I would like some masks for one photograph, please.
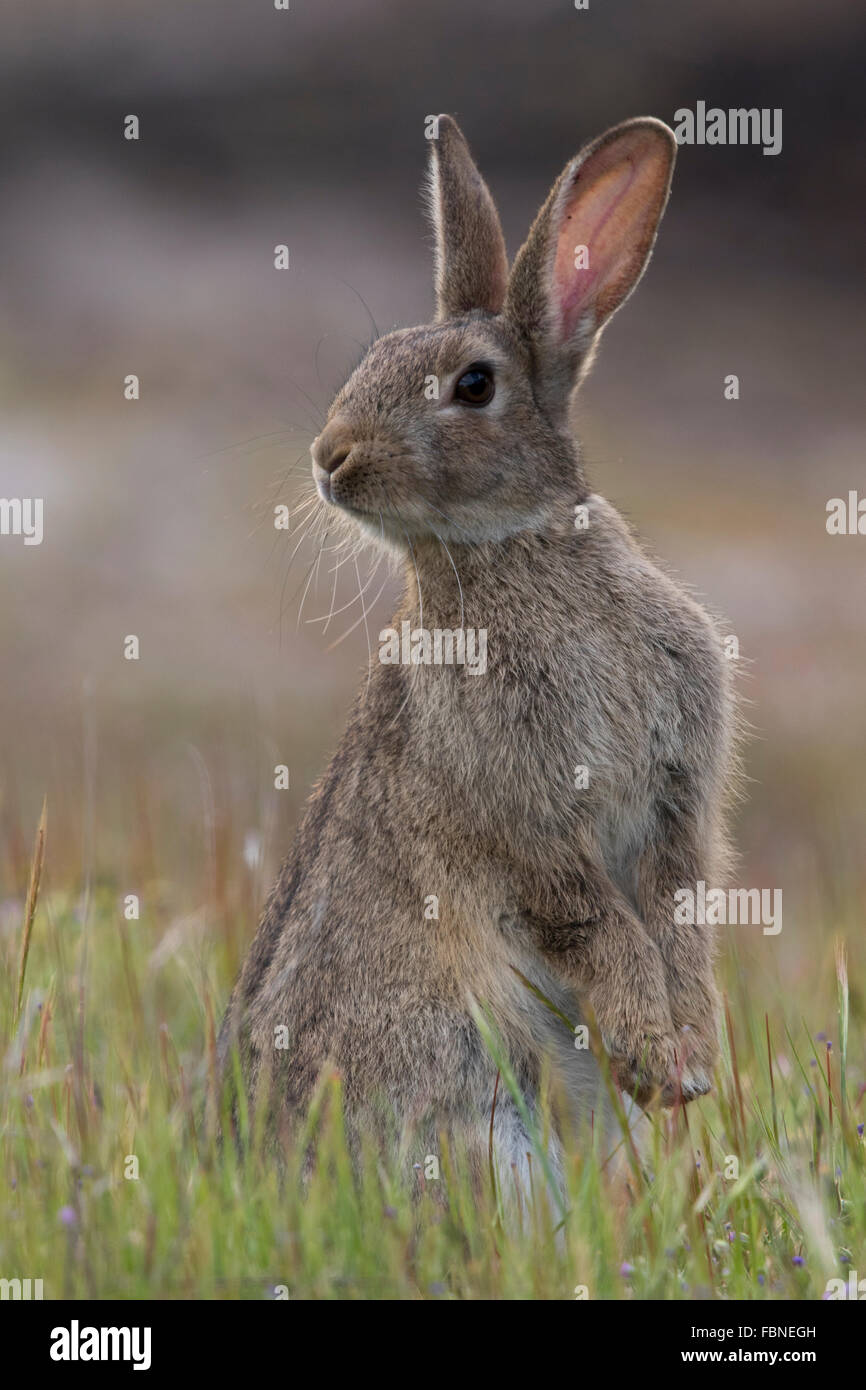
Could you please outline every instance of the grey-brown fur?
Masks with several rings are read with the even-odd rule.
[[[710,928],[673,926],[674,891],[725,872],[723,810],[731,784],[732,697],[718,633],[704,611],[646,557],[613,507],[589,490],[567,421],[570,393],[586,368],[601,329],[643,273],[668,192],[675,147],[668,128],[649,120],[626,123],[586,148],[558,179],[506,284],[503,239],[493,204],[454,121],[443,116],[433,168],[439,322],[378,340],[337,397],[313,450],[314,472],[331,506],[400,557],[406,573],[406,596],[391,625],[419,624],[419,590],[425,629],[487,628],[488,670],[474,677],[463,666],[383,665],[374,656],[338,751],[311,800],[229,1004],[220,1050],[237,1037],[246,1085],[289,1115],[303,1109],[325,1064],[339,1068],[351,1124],[385,1114],[416,1159],[442,1126],[483,1154],[496,1072],[472,1016],[479,1000],[490,1010],[530,1104],[548,1062],[576,1117],[600,1105],[598,1067],[518,978],[514,966],[571,1019],[590,1003],[621,1081],[644,1101],[658,1090],[666,1103],[708,1090],[717,1051],[717,1004]],[[497,390],[489,405],[477,409],[449,399],[455,381],[476,361],[491,366]],[[527,1146],[513,1105],[500,1099],[496,1135],[511,1157]],[[570,282],[571,237],[589,238],[594,277]],[[289,1027],[289,1051],[273,1047],[278,1025]],[[589,768],[588,788],[574,787],[578,764]],[[438,921],[424,915],[430,894],[439,898]],[[440,383],[439,400],[424,396],[431,375]],[[589,525],[575,527],[575,508],[583,505]]]

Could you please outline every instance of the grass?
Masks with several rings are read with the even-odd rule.
[[[800,988],[782,987],[730,932],[721,974],[728,993],[724,1047],[712,1095],[676,1114],[656,1116],[647,1171],[622,1179],[605,1168],[588,1140],[569,1156],[565,1218],[540,1199],[525,1204],[523,1224],[503,1222],[493,1187],[478,1201],[456,1157],[442,1145],[438,1180],[368,1157],[360,1177],[353,1174],[341,1133],[339,1078],[325,1077],[308,1123],[318,1136],[317,1165],[305,1189],[299,1179],[299,1154],[290,1152],[282,1172],[253,1131],[245,1161],[215,1138],[214,1035],[244,936],[253,926],[231,894],[232,870],[216,875],[225,897],[178,921],[125,917],[125,896],[116,883],[97,878],[85,892],[51,882],[51,837],[42,814],[31,866],[3,915],[0,1017],[4,1062],[0,1076],[0,1278],[43,1278],[45,1298],[231,1298],[398,1299],[440,1298],[523,1299],[821,1299],[829,1279],[866,1271],[866,1153],[861,1128],[865,1118],[863,958],[856,934],[833,924],[813,929]],[[532,1169],[542,1175],[541,1140]]]

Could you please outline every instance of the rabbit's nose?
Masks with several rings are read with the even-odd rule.
[[[312,444],[311,453],[313,461],[319,469],[330,475],[345,461],[352,449],[354,441],[351,423],[341,416],[335,416],[326,426]]]
[[[315,461],[318,467],[329,475],[333,474],[348,457],[352,447],[344,445],[337,445],[323,456],[316,457]]]
[[[321,496],[327,500],[331,498],[331,481],[333,476],[343,463],[349,458],[353,445],[345,427],[334,420],[314,442],[311,449],[314,479]]]

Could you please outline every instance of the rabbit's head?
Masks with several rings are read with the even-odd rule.
[[[672,132],[659,121],[645,117],[621,124],[587,145],[565,168],[540,211],[510,272],[498,213],[455,121],[445,114],[438,118],[438,137],[431,141],[430,198],[436,243],[436,319],[431,325],[393,332],[377,340],[334,400],[325,426],[312,448],[314,478],[324,501],[343,510],[366,531],[400,545],[412,537],[437,536],[460,545],[499,539],[525,529],[539,529],[584,495],[576,444],[568,429],[569,398],[588,367],[603,326],[633,290],[647,264],[669,191],[676,146]]]

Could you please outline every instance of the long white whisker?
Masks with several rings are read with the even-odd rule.
[[[361,587],[361,580],[359,567],[356,559],[354,565],[357,580],[359,588],[359,597],[361,604],[364,627],[368,650],[368,673],[364,699],[365,701],[369,693],[369,689],[372,671],[372,652],[370,640],[369,626],[367,620],[367,611],[364,603],[363,594]]]
[[[460,628],[463,629],[465,625],[464,603],[462,586],[458,572],[449,548],[442,538],[438,534],[435,529],[431,526],[434,535],[445,550],[456,578],[458,587],[460,604]]]
[[[423,629],[423,600],[419,573],[414,548],[410,538],[403,524],[402,517],[386,490],[386,495],[406,539],[412,559],[415,572],[419,603],[419,628]],[[409,700],[412,690],[412,667],[410,666],[407,678],[408,686],[406,696],[390,722],[393,727]]]
[[[348,630],[326,648],[326,651],[330,652],[343,642],[364,620],[364,614],[355,621],[355,622]],[[371,610],[387,586],[388,582],[387,576],[370,606]]]
[[[337,616],[352,606],[365,593],[372,583],[381,564],[382,555],[376,561],[369,577],[360,592],[339,608],[319,617],[310,618],[306,620],[307,625],[318,622],[325,622],[326,626],[323,631],[327,631],[327,626],[333,617]],[[336,585],[336,566],[335,571],[335,587]],[[357,562],[355,558],[355,564],[357,569]],[[356,557],[346,557],[351,559]]]
[[[299,607],[296,631],[300,628],[304,604],[311,582],[317,581],[318,572],[323,548],[328,538],[329,531],[326,529],[318,550],[313,568],[308,576]]]
[[[424,505],[432,507],[441,516],[445,519],[448,524],[455,527],[471,541],[473,539],[469,533],[457,523],[432,503],[425,498]]]
[[[323,629],[323,636],[327,631],[334,614],[334,606],[336,597],[336,593],[338,581],[337,574],[338,566],[334,566],[333,571],[334,575],[329,613]]]
[[[314,512],[305,525],[304,533],[298,541],[291,555],[281,590],[279,620],[280,632],[282,636],[282,621],[288,606],[285,601],[285,591],[293,561],[300,547],[315,528],[318,521],[322,520],[322,513]],[[300,583],[292,595],[291,603],[310,572],[309,570],[302,578]],[[310,571],[315,564],[317,557],[311,562]]]
[[[297,553],[304,541],[310,533],[317,519],[318,513],[314,512],[305,517],[301,525],[302,533],[293,550],[288,563],[287,576],[291,565]],[[290,538],[297,534],[297,529],[294,533],[290,533]]]
[[[408,545],[416,575],[416,580],[419,603],[419,621],[418,626],[423,629],[423,600],[419,573],[414,548],[408,533],[402,523],[399,513],[395,513],[398,517],[402,529]]]
[[[296,507],[291,509],[291,512],[295,515],[308,512],[311,507],[315,506],[319,499],[317,494],[305,501],[301,503]]]
[[[351,543],[353,547],[350,552],[335,564],[330,572],[334,572],[340,568],[345,564],[351,562],[364,548],[364,538],[348,536],[339,545],[332,548],[334,552],[337,552],[347,544]]]

